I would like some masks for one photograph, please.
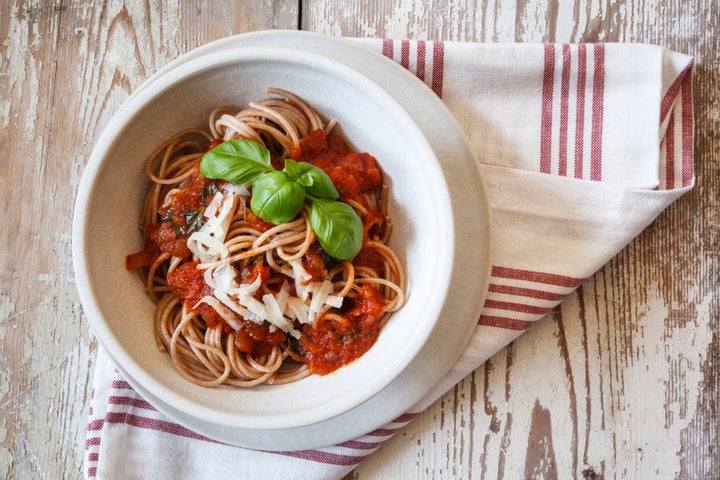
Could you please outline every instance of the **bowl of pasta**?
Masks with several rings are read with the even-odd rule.
[[[455,252],[453,210],[444,173],[431,146],[411,115],[379,84],[347,64],[307,51],[270,46],[226,48],[193,58],[159,75],[138,89],[114,115],[95,144],[79,189],[73,225],[73,253],[78,290],[92,330],[128,381],[172,411],[217,426],[260,431],[299,428],[339,416],[378,394],[403,372],[423,348],[441,318],[451,278]]]

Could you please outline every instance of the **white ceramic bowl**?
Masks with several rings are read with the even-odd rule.
[[[306,51],[276,47],[242,47],[204,54],[159,76],[138,90],[115,115],[97,141],[82,180],[76,202],[73,229],[73,255],[79,293],[94,334],[132,381],[173,409],[200,420],[233,428],[262,430],[294,428],[327,420],[350,410],[376,395],[403,371],[423,347],[435,325],[446,298],[454,256],[453,214],[445,177],[430,146],[411,117],[383,88],[346,65]],[[389,211],[394,226],[390,244],[405,265],[408,281],[406,305],[392,316],[373,347],[363,357],[327,376],[312,376],[291,384],[250,388],[203,388],[190,383],[175,371],[168,355],[158,351],[153,336],[153,305],[135,273],[124,270],[124,256],[143,247],[137,227],[148,182],[143,167],[147,155],[171,134],[189,127],[206,128],[209,111],[219,105],[245,106],[249,101],[265,98],[269,85],[294,92],[314,106],[325,118],[338,120],[342,132],[357,150],[372,152],[384,170],[391,192]]]

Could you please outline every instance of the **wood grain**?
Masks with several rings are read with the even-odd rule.
[[[0,240],[0,478],[81,478],[87,408],[95,347],[76,294],[70,257],[72,208],[79,180],[95,138],[122,102],[147,77],[180,54],[209,41],[231,34],[267,28],[304,29],[340,36],[366,36],[492,42],[646,42],[660,44],[695,56],[696,188],[670,207],[644,232],[541,323],[467,377],[347,477],[358,479],[430,478],[437,479],[564,478],[601,479],[647,478],[712,479],[720,470],[718,422],[720,349],[718,244],[720,221],[718,195],[720,143],[720,28],[715,2],[708,0],[542,1],[398,0],[389,2],[329,1],[198,2],[161,0],[131,1],[16,1],[0,4],[0,194],[3,224]]]
[[[178,55],[201,44],[231,34],[256,29],[297,27],[298,3],[279,1],[238,5],[231,1],[216,1],[199,10],[193,2],[98,2],[18,2],[0,5],[1,64],[0,79],[0,193],[3,209],[0,235],[0,383],[0,478],[34,478],[63,479],[82,478],[82,463],[89,392],[95,348],[75,290],[71,259],[71,224],[73,203],[81,174],[96,137],[119,106],[144,79]]]

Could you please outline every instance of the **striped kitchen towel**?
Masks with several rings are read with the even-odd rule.
[[[694,186],[693,151],[692,58],[656,46],[632,44],[487,44],[365,39],[357,41],[392,59],[414,73],[438,95],[457,119],[483,169],[492,207],[494,252],[489,291],[476,330],[458,363],[441,383],[409,412],[384,427],[335,446],[295,452],[262,452],[228,445],[209,439],[171,421],[135,392],[114,367],[101,347],[98,355],[86,442],[85,473],[87,478],[155,478],[241,478],[330,479],[344,476],[446,391],[546,315],[644,229],[665,207]]]

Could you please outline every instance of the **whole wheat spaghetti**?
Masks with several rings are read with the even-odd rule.
[[[387,318],[404,304],[405,278],[399,259],[386,244],[392,227],[387,212],[387,187],[375,159],[367,153],[353,153],[343,139],[332,133],[333,122],[326,124],[316,112],[293,93],[270,88],[271,98],[252,103],[238,112],[224,106],[211,111],[208,130],[193,129],[180,132],[160,145],[149,157],[144,168],[151,182],[140,221],[146,247],[126,258],[126,268],[138,271],[151,299],[156,303],[155,336],[159,349],[168,352],[177,371],[192,382],[205,386],[230,385],[240,387],[293,382],[313,373],[327,374],[358,358],[372,346]],[[362,249],[350,260],[337,260],[323,250],[310,224],[310,204],[304,205],[294,219],[277,225],[262,220],[251,211],[252,187],[203,177],[198,164],[209,149],[223,142],[239,138],[251,140],[269,150],[274,166],[289,158],[317,166],[330,177],[343,203],[350,205],[363,222]]]

